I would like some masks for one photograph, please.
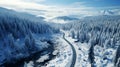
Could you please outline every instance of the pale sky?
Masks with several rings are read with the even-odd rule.
[[[0,0],[0,7],[3,7],[16,10],[18,11],[27,12],[34,14],[38,16],[42,16],[47,18],[51,18],[59,16],[72,15],[76,16],[79,15],[79,16],[88,15],[88,16],[90,15],[94,15],[98,14],[99,10],[104,9],[119,9],[120,5],[119,2],[120,4],[120,0]]]

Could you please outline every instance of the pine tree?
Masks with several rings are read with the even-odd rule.
[[[115,59],[114,63],[116,67],[120,67],[120,44],[119,47],[117,49]]]
[[[94,67],[94,62],[95,64],[94,58],[95,60],[94,55],[94,45],[92,43],[91,46],[89,50],[89,52],[88,56],[89,54],[88,58],[91,64],[91,67]]]
[[[75,38],[75,32],[73,31],[71,31],[71,34],[72,38]]]
[[[14,38],[11,33],[9,36],[8,34],[8,43],[10,48],[14,49],[15,47]]]
[[[29,33],[25,38],[25,45],[27,48],[30,54],[33,50],[34,52],[36,48],[35,44],[35,41],[32,35],[33,34],[29,32]]]

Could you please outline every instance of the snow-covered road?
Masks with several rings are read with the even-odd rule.
[[[63,33],[63,38],[71,47],[73,52],[72,61],[70,67],[75,67],[76,59],[76,51],[74,47],[65,37],[65,33]]]

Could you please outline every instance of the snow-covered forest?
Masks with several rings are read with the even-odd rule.
[[[49,45],[49,43],[43,42],[39,40],[39,41],[36,40],[40,39],[41,38],[42,40],[42,36],[38,38],[37,37],[43,34],[49,36],[51,35],[59,32],[59,30],[54,28],[50,26],[51,25],[44,22],[43,24],[43,20],[40,18],[36,18],[36,20],[34,16],[28,14],[24,15],[24,13],[18,13],[14,11],[9,10],[2,8],[0,8],[0,65],[4,64],[5,63],[11,63],[9,62],[13,63],[18,60],[28,57],[33,54],[37,52],[42,51],[45,47],[46,49]],[[39,42],[37,44],[36,41]],[[34,18],[35,20],[34,22]]]
[[[66,16],[54,18],[52,20],[54,19],[58,21],[59,18],[59,20],[63,19],[65,23],[67,19],[67,23],[62,24],[52,23],[52,21],[47,21],[43,20],[46,18],[42,17],[37,17],[34,15],[22,12],[17,12],[9,9],[1,8],[0,9],[0,67],[9,67],[13,66],[18,67],[65,67],[120,67],[120,15],[107,15],[91,16],[87,16],[79,19],[75,18],[70,18]]]
[[[65,31],[69,31],[69,35],[68,36],[73,38],[74,39],[78,39],[74,42],[87,43],[89,45],[88,58],[91,65],[91,67],[107,67],[105,66],[109,67],[113,67],[114,66],[119,67],[120,65],[120,54],[119,52],[120,48],[119,50],[120,44],[119,46],[120,42],[120,17],[119,15],[113,16],[104,15],[100,16],[93,16],[82,18],[81,20],[70,23],[68,23],[62,26],[62,27]],[[115,64],[111,66],[110,65],[110,64]],[[80,45],[79,43],[78,45]],[[79,60],[81,60],[80,58]],[[107,66],[108,65],[110,66]]]

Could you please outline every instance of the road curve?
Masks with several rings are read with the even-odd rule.
[[[76,52],[76,51],[74,47],[65,37],[65,33],[63,33],[63,39],[71,46],[73,53],[72,63],[71,63],[70,67],[75,67],[76,59],[76,55],[77,57]]]

